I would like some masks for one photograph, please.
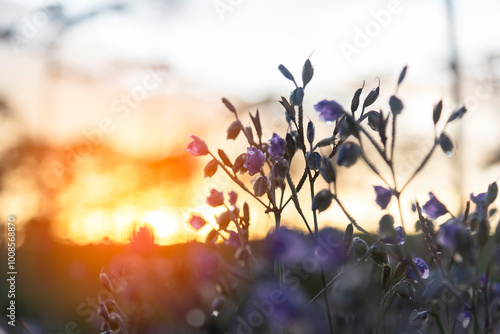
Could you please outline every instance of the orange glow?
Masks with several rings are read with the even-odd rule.
[[[165,159],[159,162],[144,161],[116,155],[104,155],[96,154],[83,157],[72,171],[72,178],[61,190],[56,197],[55,203],[59,210],[55,218],[54,233],[58,238],[81,244],[86,244],[106,240],[119,243],[127,243],[134,228],[140,225],[147,224],[153,227],[157,244],[170,244],[192,240],[202,240],[210,228],[210,225],[197,232],[187,224],[191,211],[203,215],[210,221],[220,211],[203,205],[192,210],[192,199],[196,196],[190,169],[191,161],[184,156]]]

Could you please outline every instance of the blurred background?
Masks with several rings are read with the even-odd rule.
[[[394,92],[400,70],[408,64],[408,75],[398,94],[406,106],[400,121],[396,163],[400,185],[415,170],[433,142],[432,107],[443,98],[443,119],[464,103],[469,113],[449,128],[456,150],[452,157],[437,151],[428,166],[403,195],[405,221],[416,221],[410,209],[412,200],[426,201],[430,190],[458,215],[470,193],[482,192],[500,176],[499,92],[500,64],[500,43],[496,32],[500,30],[499,1],[337,1],[315,0],[303,4],[286,1],[207,0],[79,1],[0,1],[0,129],[3,136],[0,147],[0,222],[5,225],[7,215],[17,215],[17,246],[33,256],[43,249],[48,260],[58,247],[73,247],[75,254],[98,254],[97,247],[117,243],[127,244],[133,227],[146,223],[153,227],[157,243],[166,245],[204,239],[210,227],[195,231],[185,223],[192,211],[213,222],[218,211],[204,204],[210,189],[228,190],[236,188],[221,174],[204,180],[203,167],[209,158],[194,158],[185,151],[191,133],[202,137],[213,151],[222,147],[232,159],[247,149],[243,138],[226,143],[226,128],[234,119],[219,101],[225,96],[236,106],[245,122],[251,122],[247,114],[259,109],[264,125],[264,137],[270,139],[273,132],[285,135],[284,109],[275,101],[289,95],[294,86],[276,70],[282,63],[297,77],[309,56],[316,70],[305,96],[306,115],[316,122],[319,135],[329,136],[332,127],[320,122],[312,106],[324,98],[349,106],[354,91],[365,81],[364,95],[381,81],[381,96],[372,108],[389,111],[387,100]],[[339,168],[340,196],[347,207],[364,227],[374,231],[382,212],[376,205],[372,185],[382,185],[361,162],[350,170]],[[70,282],[96,281],[92,288],[97,289],[98,260],[91,267],[83,256],[78,262],[61,260],[59,269]],[[251,238],[261,239],[273,224],[270,218],[254,209]],[[347,221],[334,206],[320,216],[321,226],[345,227]],[[65,310],[66,319],[49,329],[56,331],[73,317],[80,297]],[[285,226],[303,228],[291,211],[284,216]],[[27,285],[39,286],[34,279],[25,277]],[[33,259],[26,255],[25,270]],[[388,209],[396,214],[395,202]]]

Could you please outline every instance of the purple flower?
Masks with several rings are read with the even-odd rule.
[[[282,332],[283,328],[290,328],[299,329],[298,332],[317,333],[323,333],[327,331],[323,321],[322,314],[316,305],[311,305],[306,308],[304,306],[308,301],[308,297],[301,288],[301,284],[288,284],[281,288],[277,282],[266,281],[261,279],[256,284],[243,309],[243,314],[241,320],[235,321],[232,333],[278,333]],[[302,269],[298,269],[294,268],[290,275],[294,279],[299,278],[297,281],[301,283],[299,276],[294,271],[300,270],[309,275]],[[257,323],[253,319],[262,320]],[[305,276],[301,271],[300,275]],[[259,326],[249,326],[256,324]]]
[[[231,191],[228,193],[229,197],[229,203],[233,206],[235,206],[238,196],[238,195],[235,191]]]
[[[471,322],[473,317],[472,312],[471,314],[472,309],[471,305],[467,303],[465,303],[462,307],[460,312],[457,316],[457,320],[460,325],[465,329],[469,326]]]
[[[197,136],[193,135],[189,136],[194,140],[188,144],[187,149],[188,152],[195,156],[200,156],[207,155],[209,152],[206,143]]]
[[[296,232],[283,227],[274,230],[267,235],[266,240],[266,248],[271,259],[281,259],[287,263],[296,263],[303,260],[308,253],[308,249],[305,243],[303,236]]]
[[[247,157],[246,161],[243,166],[248,170],[250,175],[255,175],[255,174],[260,172],[264,164],[265,160],[265,156],[263,152],[258,149],[254,147],[251,147],[247,148]]]
[[[420,275],[423,279],[427,279],[429,277],[430,271],[428,266],[425,261],[421,258],[419,257],[415,257],[414,259],[413,257],[413,262],[418,270]],[[414,266],[408,265],[406,275],[407,278],[415,280],[419,280],[418,279],[413,269],[413,267]]]
[[[229,245],[235,248],[236,249],[240,248],[241,244],[240,238],[239,237],[237,233],[233,231],[228,231],[229,235],[229,237],[225,242],[226,245]]]
[[[208,204],[213,207],[216,207],[220,206],[224,204],[224,200],[223,193],[218,191],[214,189],[213,188],[210,192],[210,194],[206,201],[207,203]]]
[[[342,263],[344,259],[343,248],[344,245],[343,238],[344,233],[338,229],[330,228],[325,228],[319,231],[318,241],[318,245],[314,249],[315,258],[322,262],[325,267],[332,268],[338,268]]]
[[[479,284],[480,282],[480,287],[483,288],[486,286],[486,273],[481,273],[478,278]]]
[[[395,229],[396,238],[396,242],[399,246],[400,245],[404,244],[405,240],[405,234],[404,230],[401,226],[397,226]]]
[[[327,122],[332,122],[340,118],[344,113],[343,107],[338,103],[334,101],[330,101],[325,99],[315,104],[314,108],[319,114],[320,120]]]
[[[456,237],[459,233],[460,225],[458,222],[452,219],[441,225],[440,226],[437,240],[440,245],[445,247],[451,250],[452,252],[456,250]]]
[[[269,145],[268,152],[275,161],[279,160],[283,157],[285,150],[285,140],[275,133],[274,132],[272,137],[269,141]]]
[[[427,215],[433,219],[435,219],[447,213],[448,213],[448,211],[444,204],[439,201],[434,195],[432,192],[429,192],[429,196],[430,198],[423,206],[423,210]]]
[[[203,217],[196,215],[194,215],[190,218],[189,223],[194,229],[198,230],[203,227],[206,223],[206,222]]]
[[[386,209],[391,200],[392,196],[392,189],[387,189],[383,187],[379,186],[374,186],[374,189],[376,193],[376,204],[379,205],[382,210]]]
[[[447,248],[452,252],[457,252],[463,256],[470,256],[473,252],[473,243],[472,236],[470,232],[467,227],[463,224],[461,220],[457,219],[450,219],[445,223],[440,225],[438,236],[437,240],[439,244]]]

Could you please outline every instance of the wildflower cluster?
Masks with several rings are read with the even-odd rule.
[[[337,101],[325,99],[313,105],[320,123],[309,120],[305,125],[304,108],[305,91],[314,74],[312,63],[308,58],[303,66],[300,86],[291,72],[282,64],[277,69],[293,84],[290,96],[279,99],[288,126],[286,132],[264,137],[259,111],[249,114],[250,120],[246,125],[238,109],[224,97],[222,102],[235,118],[226,130],[228,141],[244,136],[247,148],[231,159],[222,149],[211,150],[205,141],[194,135],[186,150],[193,155],[211,157],[204,168],[204,176],[209,178],[219,171],[225,173],[241,191],[250,195],[265,213],[273,216],[275,224],[262,244],[249,241],[250,207],[246,201],[240,206],[236,190],[212,189],[205,200],[208,205],[222,209],[203,246],[213,254],[221,254],[229,247],[232,256],[217,256],[217,273],[204,287],[212,292],[195,291],[204,320],[196,325],[187,322],[199,332],[262,333],[354,333],[493,332],[500,329],[500,311],[497,306],[500,301],[500,228],[496,228],[495,239],[490,238],[491,221],[497,213],[493,207],[498,191],[497,182],[492,182],[484,193],[470,196],[465,212],[455,215],[430,191],[428,201],[422,205],[417,201],[412,206],[419,236],[408,236],[403,216],[402,193],[427,164],[438,147],[448,156],[453,155],[454,146],[447,129],[467,112],[464,107],[456,109],[446,119],[442,118],[443,102],[439,100],[432,113],[434,132],[433,145],[408,178],[402,182],[396,177],[397,120],[403,116],[405,107],[398,90],[406,78],[407,66],[400,72],[394,93],[388,100],[388,111],[371,109],[379,100],[381,82],[364,95],[365,82],[354,92],[348,111]],[[374,201],[382,210],[377,233],[371,233],[361,226],[344,205],[338,187],[338,169],[351,167],[361,160],[381,182],[373,185]],[[347,225],[344,231],[319,226],[318,214],[327,215],[332,204],[345,215]],[[286,228],[281,216],[286,207],[291,208],[307,230],[307,234]],[[188,223],[197,231],[209,223],[199,213],[193,213]],[[315,127],[319,124],[330,128],[330,136],[317,138]],[[368,154],[368,145],[373,148],[380,164],[375,164]],[[400,211],[396,217],[386,210],[392,202]],[[309,196],[313,205],[306,209],[301,198]],[[213,297],[209,306],[206,302],[207,294]],[[215,244],[221,238],[225,245]]]

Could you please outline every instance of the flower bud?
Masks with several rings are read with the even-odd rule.
[[[363,108],[365,108],[369,106],[375,102],[378,98],[379,97],[380,85],[380,80],[379,82],[379,86],[378,86],[369,92],[369,93],[365,99],[363,104]]]
[[[331,205],[332,199],[332,195],[330,191],[325,189],[317,193],[313,200],[312,207],[313,211],[317,210],[321,212],[327,209]]]
[[[323,156],[321,162],[320,172],[322,176],[326,181],[326,182],[331,183],[335,182],[336,178],[336,172],[335,168],[333,164],[329,158],[325,156]]]
[[[369,111],[368,114],[367,119],[368,117],[368,124],[371,129],[375,131],[378,131],[380,122],[380,115],[378,112],[374,111]]]
[[[394,218],[391,214],[386,214],[380,219],[379,224],[379,234],[383,236],[389,236],[393,234],[394,232]]]
[[[308,166],[311,170],[319,170],[319,167],[320,169],[322,159],[320,154],[317,152],[308,152],[307,156]]]
[[[280,64],[278,68],[281,73],[288,79],[294,82],[295,84],[295,82],[294,78],[292,74],[284,65]]]
[[[354,237],[352,243],[352,247],[357,258],[359,260],[368,252],[369,248],[366,242],[358,237]]]
[[[265,176],[260,176],[260,175],[253,179],[252,180],[253,184],[254,194],[258,197],[262,196],[267,193],[270,189],[271,184],[269,179]]]
[[[307,59],[304,64],[302,71],[302,75],[303,87],[305,88],[312,78],[314,73],[314,70],[310,60],[308,59]]]
[[[285,148],[286,155],[287,155],[290,160],[294,155],[296,151],[296,147],[295,142],[291,134],[287,133],[286,137]]]
[[[453,150],[454,146],[449,137],[444,133],[443,132],[440,136],[439,141],[441,148],[446,155],[450,157],[451,156],[453,155]]]
[[[440,100],[436,105],[434,108],[433,113],[433,121],[436,125],[439,120],[440,119],[443,106],[442,100]]]
[[[389,261],[388,254],[381,246],[377,245],[375,245],[372,249],[371,257],[376,264],[380,266],[387,265],[388,265]]]
[[[254,140],[252,128],[249,126],[248,126],[244,128],[244,131],[247,137],[248,141],[250,144],[254,144]]]
[[[243,173],[246,171],[246,167],[245,169],[244,165],[245,164],[247,159],[247,154],[245,153],[241,153],[236,159],[233,165],[232,169],[234,173],[240,172]]]
[[[283,161],[276,161],[271,170],[271,174],[272,178],[278,185],[282,185],[285,179],[287,171],[288,171],[288,162],[285,158]]]
[[[315,136],[315,128],[314,124],[310,119],[307,126],[307,139],[310,144],[312,144],[314,140]]]
[[[405,261],[401,261],[403,262],[398,262],[398,264],[396,266],[394,273],[394,278],[398,278],[404,274],[406,273],[406,269],[407,265]]]
[[[216,159],[213,159],[205,166],[204,171],[204,176],[205,178],[210,177],[212,177],[216,172],[218,168],[218,163]]]
[[[219,230],[226,230],[232,220],[231,215],[232,217],[231,212],[227,211],[225,211],[218,216],[216,221],[219,227]]]
[[[409,286],[403,283],[404,284],[398,284],[396,290],[397,295],[404,301],[410,301],[412,298],[411,290],[410,290]]]
[[[215,230],[211,230],[208,234],[205,240],[206,243],[215,244],[218,239],[219,235],[217,231]]]
[[[494,182],[489,185],[486,197],[486,205],[489,205],[493,203],[497,197],[498,193],[498,186],[496,182]]]
[[[390,97],[389,104],[391,111],[393,114],[395,116],[399,114],[400,114],[404,107],[404,106],[401,100],[397,97],[393,95],[393,96]]]
[[[350,167],[351,166],[356,162],[358,158],[361,154],[361,149],[356,143],[350,142],[345,142],[340,148],[337,158],[337,164],[340,166]]]
[[[289,123],[293,120],[295,120],[295,111],[294,107],[290,105],[290,104],[286,99],[286,98],[282,96],[281,99],[280,104],[284,107],[286,111],[285,116],[286,114],[287,122]]]
[[[356,92],[355,92],[351,102],[351,112],[354,113],[358,108],[359,104],[360,96],[364,87],[365,82],[363,80],[363,84],[362,87],[356,90]]]
[[[233,113],[236,113],[236,109],[232,104],[232,103],[225,98],[222,98],[222,101],[224,105],[225,105],[227,109]]]
[[[290,98],[290,103],[293,105],[291,106],[301,105],[303,101],[304,93],[304,92],[302,87],[298,87],[291,93]]]
[[[230,139],[232,140],[236,139],[240,132],[242,127],[241,123],[239,120],[235,120],[235,121],[231,123],[227,130],[227,137],[228,141]]]
[[[222,149],[218,149],[218,154],[224,164],[225,165],[230,168],[232,168],[232,164],[230,160],[226,154]]]
[[[101,271],[100,276],[100,280],[103,285],[109,292],[113,292],[113,287],[109,278],[106,273],[102,270]]]

